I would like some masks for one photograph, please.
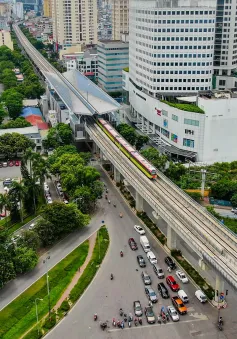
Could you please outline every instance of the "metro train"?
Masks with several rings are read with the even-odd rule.
[[[143,157],[123,138],[121,136],[108,122],[101,118],[97,119],[97,123],[99,126],[104,132],[116,145],[136,166],[137,167],[149,178],[154,180],[157,176],[156,170],[152,164],[151,164]]]

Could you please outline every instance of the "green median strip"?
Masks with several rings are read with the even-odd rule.
[[[38,301],[38,310],[39,320],[47,314],[48,306],[46,276],[43,276],[23,293],[0,312],[0,339],[17,339],[21,337],[29,330],[33,327],[36,322],[35,307],[35,298],[43,299],[43,301]],[[49,272],[50,298],[52,309],[60,298],[64,291],[70,283],[74,275],[84,262],[88,254],[89,245],[89,241],[87,240],[73,251],[53,268]]]

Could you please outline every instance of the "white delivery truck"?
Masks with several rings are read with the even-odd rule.
[[[149,252],[150,251],[150,247],[149,242],[146,236],[141,236],[140,239],[140,243],[142,247],[145,252]]]

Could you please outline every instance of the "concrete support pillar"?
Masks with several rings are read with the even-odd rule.
[[[103,162],[103,153],[101,149],[100,150],[100,161]]]
[[[221,293],[225,293],[224,288],[224,281],[222,277],[221,278],[219,274],[216,274],[216,278],[215,291],[215,302],[217,302],[218,303],[222,301],[220,298]]]
[[[121,179],[121,176],[119,171],[114,167],[113,169],[114,173],[114,180],[116,183],[120,183]]]
[[[176,249],[176,241],[177,239],[175,231],[168,225],[167,226],[167,246],[170,250],[175,249]]]
[[[138,212],[142,212],[143,210],[143,199],[141,195],[136,191],[136,209]]]

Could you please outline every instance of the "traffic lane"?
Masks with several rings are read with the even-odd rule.
[[[74,232],[59,242],[52,248],[50,250],[50,259],[48,262],[48,269],[50,269],[61,260],[66,256],[75,248],[81,243],[87,239],[94,232],[99,228],[101,224],[101,220],[103,220],[104,212],[103,205],[98,211],[92,218],[90,224],[84,228],[75,232]],[[0,310],[3,308],[14,299],[43,275],[46,273],[46,268],[44,264],[43,265],[44,256],[42,256],[37,266],[31,271],[24,275],[20,275],[15,279],[6,284],[0,291]]]
[[[232,210],[228,209],[221,209],[215,208],[214,210],[219,214],[224,217],[228,217],[234,219],[236,219],[237,217],[237,215],[230,211]]]
[[[20,235],[23,230],[28,230],[31,224],[35,224],[40,217],[41,216],[37,216],[37,217],[33,219],[25,224],[23,226],[13,233],[14,237],[16,235]]]
[[[21,173],[20,166],[11,166],[13,167],[7,166],[9,167],[4,167],[0,168],[0,177],[1,181],[2,181],[8,178],[19,178],[21,177]],[[1,162],[2,162],[1,158],[0,161]]]
[[[60,338],[64,338],[69,335],[71,339],[77,338],[80,331],[80,338],[121,338],[121,331],[114,331],[108,334],[100,330],[98,322],[94,322],[93,318],[93,314],[97,312],[99,320],[104,321],[109,320],[110,328],[113,316],[118,320],[120,306],[127,313],[132,312],[134,300],[140,300],[144,308],[149,303],[144,292],[144,285],[141,278],[141,270],[138,266],[136,258],[138,253],[144,253],[140,246],[138,251],[131,251],[128,244],[128,238],[132,236],[139,242],[139,236],[133,228],[135,224],[139,223],[137,219],[117,192],[110,188],[109,192],[111,199],[118,201],[117,204],[117,210],[112,217],[108,211],[115,211],[114,207],[105,203],[106,212],[105,218],[110,234],[110,246],[106,257],[96,277],[80,300],[64,319],[47,337],[53,339]],[[213,332],[212,336],[216,339],[216,330],[206,315],[210,310],[211,306],[207,304],[202,305],[192,297],[195,289],[191,284],[187,284],[187,288],[185,289],[190,296],[190,314],[182,317],[181,324],[186,320],[194,323],[200,321],[200,316],[206,324],[201,326],[206,329],[206,333]],[[147,235],[153,247],[153,240],[158,249],[154,251],[160,259],[159,261],[165,270],[165,265],[162,261],[166,254],[162,253],[162,249],[158,247],[156,242],[147,232]],[[147,263],[147,271],[151,274],[153,281],[153,288],[157,293],[157,284],[159,280],[155,276],[151,265]],[[170,305],[171,301],[163,301],[160,297],[158,304],[153,307],[157,316],[162,305]],[[154,332],[148,327],[146,334],[146,339],[154,338]],[[137,335],[135,330],[128,333],[128,338],[133,338]],[[122,211],[124,215],[123,219],[118,217],[118,211]],[[118,255],[121,248],[124,252],[124,257],[122,258]],[[199,331],[199,325],[193,324],[193,330]],[[110,273],[114,273],[114,281],[110,280]],[[209,335],[203,337],[208,339],[213,337]],[[144,324],[146,324],[145,316],[143,318]],[[177,333],[180,329],[174,329]],[[181,338],[180,334],[177,338]]]
[[[61,201],[61,198],[58,192],[55,184],[53,180],[48,180],[47,183],[49,187],[50,194],[53,201]]]

